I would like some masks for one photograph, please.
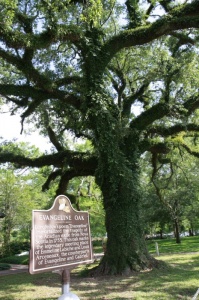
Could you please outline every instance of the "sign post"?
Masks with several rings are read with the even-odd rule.
[[[80,300],[77,296],[69,292],[70,274],[70,270],[80,264],[84,264],[93,262],[92,244],[90,232],[89,216],[87,212],[77,211],[73,208],[68,197],[61,195],[56,198],[52,207],[48,210],[33,210],[32,215],[31,246],[29,272],[32,274],[49,271],[61,271],[62,275],[62,296],[60,296],[58,300]]]
[[[80,300],[78,296],[70,292],[70,270],[66,269],[65,268],[62,272],[62,295],[57,299],[60,300]]]

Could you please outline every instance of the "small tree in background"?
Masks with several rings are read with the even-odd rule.
[[[45,194],[41,192],[41,187],[45,180],[42,175],[40,170],[25,169],[27,170],[17,170],[10,165],[6,165],[0,169],[0,209],[3,213],[5,217],[0,220],[2,247],[2,253],[7,255],[11,254],[13,249],[10,249],[10,245],[13,240],[18,241],[30,241],[30,235],[32,214],[32,210],[37,208],[41,209],[45,207],[49,201],[49,194]],[[28,145],[22,144],[20,148],[27,152],[30,151],[37,153],[37,150],[28,148]]]

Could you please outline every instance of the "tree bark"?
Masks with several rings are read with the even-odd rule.
[[[129,164],[123,163],[118,170],[118,172],[114,172],[114,168],[109,168],[109,165],[104,166],[105,170],[104,174],[103,183],[101,186],[104,198],[104,206],[106,213],[106,218],[105,218],[107,234],[108,237],[106,251],[104,256],[99,266],[95,271],[95,274],[99,275],[110,274],[128,274],[133,271],[138,271],[158,266],[158,261],[157,261],[149,255],[145,242],[144,233],[140,222],[139,211],[140,194],[139,191],[139,176],[138,165],[134,160],[134,167],[130,169]]]
[[[9,256],[11,252],[10,245],[11,229],[9,217],[5,217],[3,221],[3,228],[2,226],[3,232],[3,243],[2,247],[3,251],[3,255],[5,255]]]
[[[175,233],[176,243],[179,244],[181,243],[180,237],[179,226],[179,222],[177,218],[175,218],[174,223]]]

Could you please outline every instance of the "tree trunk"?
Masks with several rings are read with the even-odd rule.
[[[192,222],[190,222],[189,234],[190,236],[194,236],[194,227]]]
[[[3,254],[9,256],[11,253],[10,244],[11,230],[9,217],[6,216],[4,220],[3,221],[3,243],[2,247],[3,251]]]
[[[133,271],[137,271],[158,266],[158,262],[153,258],[149,254],[146,247],[144,235],[140,222],[139,215],[139,203],[140,199],[139,186],[138,182],[139,180],[138,170],[136,161],[134,161],[134,168],[130,169],[124,162],[118,169],[118,172],[106,164],[105,168],[106,168],[101,186],[104,198],[104,206],[106,214],[105,220],[106,222],[106,228],[108,237],[106,251],[104,256],[99,266],[95,272],[96,275],[109,274],[127,274]]]
[[[93,92],[91,102],[95,100],[94,111],[90,110],[91,123],[96,125],[95,138],[95,145],[98,155],[98,168],[96,172],[96,181],[101,189],[103,196],[105,215],[105,222],[108,239],[107,240],[107,245],[105,254],[97,269],[93,273],[97,275],[112,274],[125,274],[130,272],[152,267],[158,264],[149,254],[145,245],[144,232],[141,227],[139,216],[140,188],[139,185],[139,153],[138,149],[139,137],[139,132],[134,130],[126,131],[126,129],[121,127],[121,124],[118,119],[118,111],[113,108],[106,109],[107,103],[111,103],[109,98],[101,92],[101,94]],[[103,109],[101,106],[103,103]]]
[[[174,221],[175,233],[176,243],[179,244],[181,243],[180,236],[179,227],[179,223],[177,217]]]
[[[118,201],[114,206],[110,207],[106,212],[106,225],[108,236],[107,246],[105,255],[100,268],[101,271],[106,274],[119,274],[128,273],[131,271],[139,271],[139,270],[152,267],[153,263],[147,251],[144,238],[140,228],[137,206],[135,202],[129,200],[130,203],[122,204]]]
[[[194,228],[189,228],[189,236],[194,236],[193,229]]]

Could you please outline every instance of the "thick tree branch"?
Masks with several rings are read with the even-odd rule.
[[[95,168],[93,169],[81,169],[81,172],[74,168],[75,169],[69,170],[68,170],[62,173],[61,179],[60,179],[58,188],[56,192],[57,195],[64,194],[67,188],[68,182],[73,178],[79,176],[94,176],[95,172]]]
[[[142,130],[147,128],[147,126],[151,125],[153,122],[162,118],[169,113],[170,109],[168,104],[162,103],[158,103],[146,111],[142,112],[138,117],[131,122],[130,126],[132,129],[135,128],[139,130]]]
[[[148,131],[147,129],[147,134],[157,134],[162,136],[165,137],[171,136],[179,133],[183,131],[187,132],[188,131],[192,131],[199,132],[199,125],[193,124],[176,124],[176,125],[169,127],[156,126],[151,128]]]
[[[184,33],[175,32],[172,32],[170,35],[178,39],[179,40],[178,44],[178,48],[183,45],[188,44],[194,45],[195,44],[195,40],[193,38],[188,36],[189,35],[185,35]]]
[[[31,16],[32,17],[25,15],[27,14],[23,14],[20,12],[16,12],[16,17],[19,22],[22,26],[25,32],[25,33],[32,34],[33,34],[33,25],[34,19],[37,17]],[[34,55],[34,51],[31,49],[25,49],[23,57],[23,61],[26,63],[28,62],[30,63],[33,58]]]
[[[35,88],[31,86],[25,85],[10,85],[2,84],[4,85],[0,85],[0,95],[5,96],[5,97],[10,96],[21,97],[21,101],[20,99],[13,98],[9,98],[9,100],[21,107],[26,107],[26,109],[22,115],[21,116],[23,120],[27,117],[31,115],[40,104],[44,101],[48,99],[59,99],[59,100],[64,102],[64,105],[71,105],[75,107],[77,109],[79,109],[81,105],[81,100],[75,96],[73,95],[68,95],[66,92],[58,90],[45,90]],[[29,97],[29,101],[23,99],[26,99],[23,97]]]
[[[139,0],[126,0],[125,4],[126,4],[127,9],[129,18],[129,28],[135,28],[135,27],[140,25],[141,23],[141,18],[139,8]]]
[[[9,63],[16,67],[19,70],[25,75],[27,79],[34,82],[38,87],[42,87],[42,88],[46,87],[47,88],[51,88],[52,84],[52,81],[47,77],[36,70],[33,66],[31,62],[31,61],[33,54],[31,50],[29,51],[25,51],[24,58],[25,59],[22,59],[2,49],[0,49],[0,57],[1,57]]]
[[[56,90],[58,91],[53,91],[49,92],[49,96],[48,99],[59,99],[59,100],[64,102],[64,105],[71,105],[77,108],[77,109],[80,108],[80,100],[76,97],[73,95],[67,95],[65,92]],[[22,121],[33,113],[34,113],[35,109],[46,99],[37,98],[39,99],[34,99],[29,105],[25,112],[21,115],[22,119]]]
[[[79,76],[66,76],[68,77],[61,78],[57,80],[54,81],[56,82],[54,82],[56,86],[60,87],[66,85],[74,83],[78,83],[83,79]]]
[[[199,5],[198,1],[193,1],[193,2],[173,9],[170,13],[151,24],[146,26],[141,26],[134,29],[122,31],[120,34],[110,39],[104,46],[101,53],[107,53],[107,59],[108,61],[119,51],[123,49],[138,45],[142,45],[152,41],[164,35],[180,29],[195,28],[199,28]],[[25,33],[9,29],[5,29],[4,23],[0,23],[0,41],[5,42],[9,48],[10,47],[17,49],[30,49],[34,50],[47,48],[52,44],[58,42],[68,41],[75,44],[79,43],[81,39],[78,26],[74,25],[70,25],[58,24],[52,28],[49,28],[44,32],[37,34]]]
[[[168,154],[169,152],[169,148],[167,144],[163,142],[164,143],[156,143],[152,140],[148,139],[144,139],[146,140],[141,141],[139,145],[139,149],[140,153],[143,153],[147,151],[151,152],[155,157],[156,155],[158,159],[158,154]]]
[[[42,101],[48,99],[49,99],[50,95],[47,91],[35,88],[31,86],[27,85],[20,85],[4,84],[0,84],[0,95],[5,96],[12,96],[24,98],[25,97],[35,98],[39,98],[41,102]],[[27,104],[27,102],[23,102],[23,99],[21,100],[14,99],[10,98],[10,100],[20,106],[26,106]]]
[[[32,33],[33,31],[33,23],[34,21],[37,17],[37,15],[33,16],[29,16],[24,13],[20,12],[21,11],[16,11],[16,8],[15,10],[15,15],[16,19],[22,26],[23,27],[25,32],[28,33]]]
[[[59,142],[57,138],[55,133],[51,127],[51,126],[48,125],[47,128],[48,135],[52,144],[54,145],[58,152],[59,151],[63,151],[64,149],[64,148]]]
[[[64,166],[68,166],[69,168],[73,168],[77,173],[83,170],[91,170],[91,172],[96,169],[97,163],[96,157],[92,155],[86,154],[87,153],[72,152],[68,150],[66,150],[58,153],[57,153],[46,155],[41,156],[37,158],[29,158],[21,155],[17,155],[13,153],[4,151],[0,151],[0,163],[4,163],[8,162],[16,164],[19,168],[24,167],[36,167],[53,166],[59,168],[63,168]]]
[[[116,67],[112,65],[112,66],[109,67],[110,70],[114,72],[117,76],[120,82],[117,82],[115,76],[111,76],[111,80],[113,85],[113,87],[116,91],[118,95],[118,105],[121,110],[121,107],[122,95],[125,89],[126,85],[126,81],[123,70],[118,67]]]
[[[172,3],[172,0],[162,0],[158,2],[160,3],[160,5],[164,8],[165,12],[169,12],[171,9],[170,5],[169,7],[170,3]]]
[[[36,69],[33,66],[31,61],[33,57],[34,52],[30,49],[26,49],[24,53],[23,58],[21,58],[1,49],[0,50],[0,56],[9,63],[16,67],[20,71],[21,71],[28,80],[35,83],[37,87],[44,89],[48,90],[46,91],[52,90],[52,87],[59,86],[57,87],[67,84],[69,84],[75,81],[78,82],[81,78],[77,76],[68,77],[54,81],[53,81],[43,74]]]
[[[7,46],[12,48],[19,49],[30,49],[35,50],[44,49],[48,48],[51,44],[58,42],[64,42],[68,41],[76,45],[80,40],[80,36],[79,31],[77,26],[58,24],[52,28],[49,28],[41,33],[37,34],[33,34],[29,33],[29,34],[13,30],[6,28],[6,31],[4,24],[0,22],[0,41],[4,42]]]
[[[61,144],[58,138],[58,137],[51,126],[50,127],[50,122],[49,115],[47,110],[44,105],[42,108],[42,117],[44,124],[44,128],[46,128],[48,136],[51,142],[54,146],[58,152],[64,151],[64,147]]]
[[[181,145],[187,152],[193,156],[197,157],[198,159],[199,157],[199,152],[192,150],[187,144],[183,143]]]
[[[58,188],[56,192],[57,195],[61,194],[65,194],[69,180],[73,179],[74,177],[85,176],[94,176],[95,170],[95,168],[86,168],[79,170],[74,168],[66,171],[59,169],[51,173],[48,177],[46,181],[42,187],[42,191],[49,189],[49,187],[52,181],[53,181],[57,178],[60,177],[59,184]]]
[[[143,83],[141,87],[134,93],[128,97],[125,98],[123,104],[123,116],[129,116],[131,111],[131,107],[134,102],[139,99],[142,103],[142,97],[144,93],[147,89],[149,85],[149,83]]]
[[[123,31],[118,35],[113,37],[105,44],[102,52],[107,54],[107,62],[118,52],[123,49],[138,45],[143,45],[152,41],[166,34],[170,34],[173,30],[174,31],[182,29],[195,28],[199,28],[199,1],[194,1],[190,4],[182,5],[173,9],[170,13],[162,17],[158,20],[151,24],[146,26],[141,26],[131,30]]]
[[[199,94],[197,94],[193,96],[188,99],[184,104],[184,108],[188,111],[187,114],[187,115],[191,115],[195,110],[199,108]]]
[[[42,187],[42,191],[48,190],[52,181],[54,181],[57,177],[61,176],[62,172],[62,170],[60,169],[57,170],[51,173],[50,174],[47,179],[45,183],[44,183]]]
[[[170,110],[169,104],[165,103],[158,103],[146,111],[142,113],[135,119],[131,122],[131,128],[135,127],[139,130],[141,130],[145,129],[156,120],[160,119],[168,114],[169,114]],[[185,102],[183,106],[186,110],[186,115],[191,115],[198,107],[199,109],[199,98],[198,94],[197,94]]]

